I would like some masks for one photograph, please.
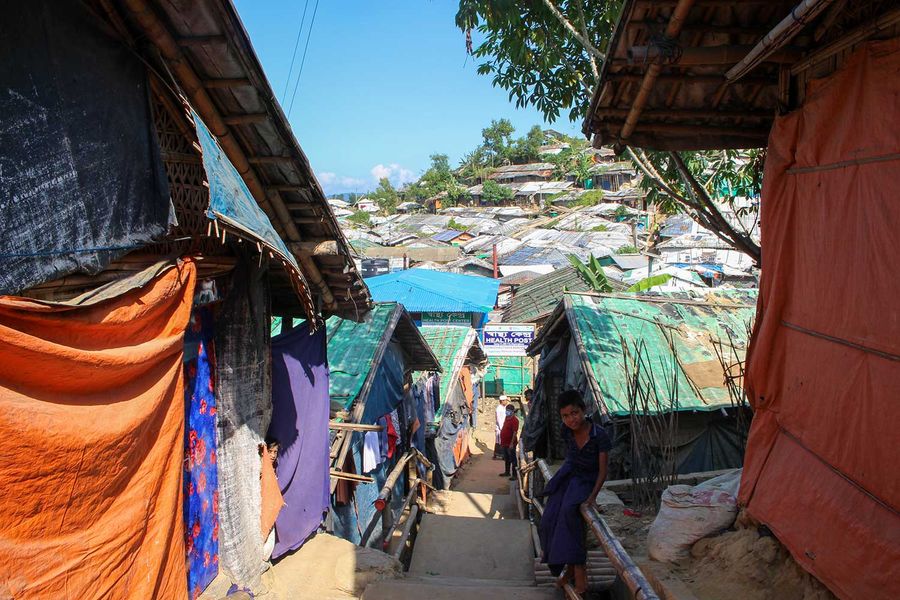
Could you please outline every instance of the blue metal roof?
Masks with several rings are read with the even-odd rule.
[[[500,280],[490,278],[414,268],[385,275],[368,278],[366,282],[374,300],[378,302],[396,301],[404,305],[409,312],[488,312],[495,307]]]
[[[431,237],[432,240],[449,243],[461,236],[464,232],[459,231],[451,229],[447,229],[439,232]]]

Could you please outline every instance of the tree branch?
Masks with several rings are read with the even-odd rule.
[[[575,28],[553,3],[552,0],[543,0],[544,4],[547,8],[562,25],[568,31],[579,41],[588,53],[601,61],[605,61],[606,56],[601,52],[584,36]]]
[[[712,201],[706,189],[700,184],[689,170],[680,155],[676,152],[670,150],[669,154],[674,162],[685,184],[688,188],[699,207],[697,212],[702,212],[715,227],[711,230],[715,233],[718,232],[728,237],[727,241],[752,258],[758,266],[761,258],[761,248],[748,236],[736,230],[721,213]]]
[[[579,14],[582,34],[585,39],[589,39],[589,33],[588,35],[586,20],[581,0],[574,0]],[[588,52],[588,55],[594,79],[597,83],[600,80],[599,69],[594,55]]]

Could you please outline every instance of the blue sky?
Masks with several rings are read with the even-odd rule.
[[[453,0],[319,0],[309,48],[290,118],[293,129],[327,193],[373,189],[379,176],[387,176],[397,185],[417,178],[427,167],[430,153],[448,153],[453,165],[480,142],[480,132],[493,118],[509,118],[520,136],[533,124],[544,124],[541,115],[534,109],[516,109],[505,91],[492,87],[490,76],[478,76],[473,58],[466,59],[464,34],[453,25],[457,2]],[[280,100],[284,91],[305,0],[234,0],[269,79]],[[290,87],[293,87],[316,0],[310,0]],[[551,125],[554,129],[575,135],[579,127],[563,119]],[[284,112],[290,103],[290,89]]]

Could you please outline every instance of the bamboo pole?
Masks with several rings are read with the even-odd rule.
[[[661,70],[661,64],[654,62],[648,68],[619,136],[621,140],[627,140],[635,128]],[[687,16],[695,0],[678,0],[666,27],[664,35],[666,39],[676,39],[684,24]]]
[[[334,469],[330,469],[330,477],[337,479],[342,479],[359,483],[372,483],[375,481],[372,477],[345,472]]]
[[[419,508],[418,504],[413,504],[410,509],[407,519],[404,524],[398,546],[392,556],[399,560],[400,557],[405,549],[406,543],[416,522],[418,516]]]

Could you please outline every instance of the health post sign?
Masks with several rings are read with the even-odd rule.
[[[526,356],[526,349],[534,339],[535,329],[534,324],[512,324],[502,323],[500,324],[487,324],[484,328],[483,345],[487,356]]]

